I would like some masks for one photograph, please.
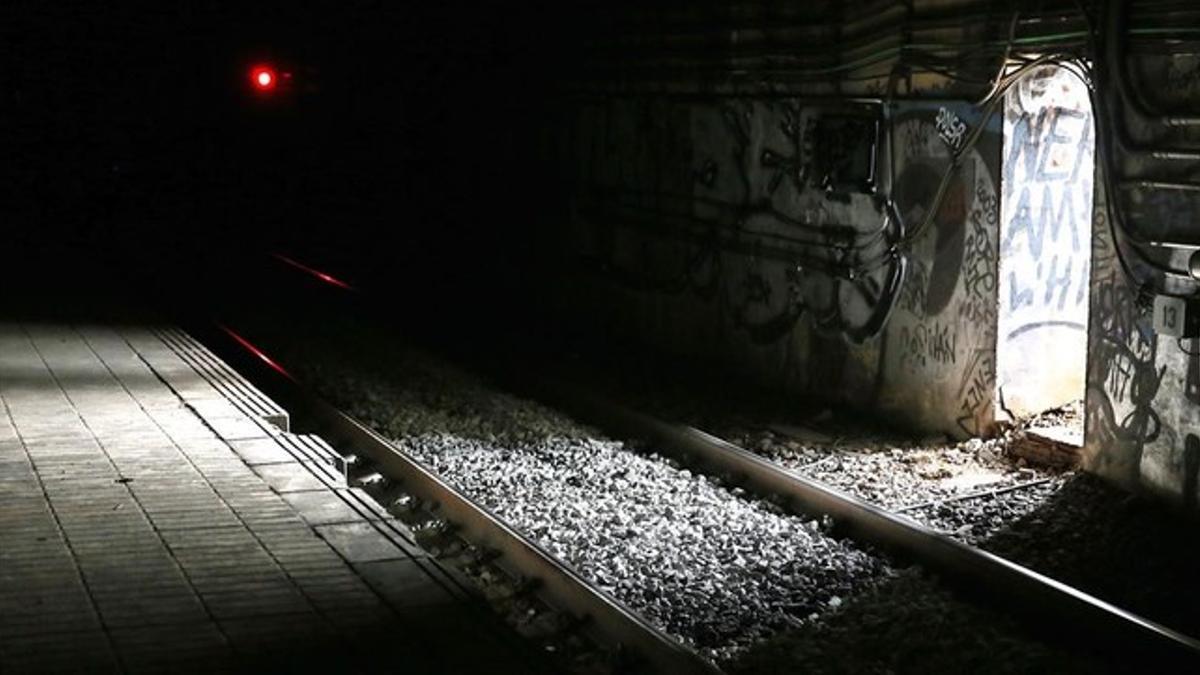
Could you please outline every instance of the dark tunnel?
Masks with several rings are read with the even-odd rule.
[[[1200,475],[1200,6],[1180,0],[755,0],[519,2],[10,2],[0,5],[0,672],[858,673],[1191,672],[1200,658],[1194,542]]]

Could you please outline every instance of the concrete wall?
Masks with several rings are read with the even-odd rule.
[[[1200,57],[1188,43],[1128,34],[1125,27],[1183,25],[1145,2],[1092,3],[1096,51],[1088,56],[1099,104],[1089,120],[1077,92],[1056,91],[1057,78],[1030,83],[1008,100],[1002,149],[999,120],[972,155],[933,227],[905,250],[904,275],[888,322],[874,331],[875,309],[891,305],[885,282],[897,263],[853,281],[831,277],[810,264],[797,265],[769,250],[781,237],[835,238],[848,225],[862,235],[882,222],[878,204],[865,194],[836,198],[821,190],[810,169],[817,139],[807,121],[820,116],[823,104],[786,96],[901,96],[917,99],[977,100],[995,75],[995,61],[983,58],[953,81],[937,73],[880,68],[861,78],[805,77],[783,65],[795,58],[822,73],[823,56],[841,64],[859,57],[854,36],[895,29],[900,42],[923,15],[987,9],[989,20],[965,22],[940,39],[974,46],[1005,41],[1011,16],[981,2],[920,0],[855,8],[852,21],[824,16],[831,3],[693,3],[623,24],[595,59],[603,66],[580,82],[581,100],[568,113],[571,143],[562,153],[573,212],[564,258],[581,273],[577,289],[565,289],[571,312],[589,315],[596,325],[646,339],[678,352],[722,360],[764,381],[885,413],[914,427],[963,435],[987,430],[1001,388],[1008,408],[1022,413],[1077,397],[1081,361],[1086,361],[1086,466],[1104,477],[1196,508],[1200,493],[1200,342],[1157,335],[1150,310],[1155,292],[1200,298],[1200,284],[1187,279],[1188,248],[1135,250],[1130,238],[1200,244],[1200,125],[1163,124],[1138,107],[1195,115],[1200,97]],[[895,109],[895,196],[908,222],[917,222],[946,161],[946,145],[975,124],[966,106],[931,103]],[[1088,243],[1086,202],[1093,184],[1096,197]],[[1105,162],[1087,163],[1091,146],[1107,150]],[[1113,78],[1118,68],[1127,68],[1134,92]],[[1043,398],[1023,383],[1055,384]],[[1087,325],[1086,357],[1075,345]],[[811,26],[809,8],[828,25]],[[1089,293],[1081,285],[1090,267]]]
[[[869,409],[914,428],[962,436],[986,432],[993,422],[999,201],[1000,123],[996,118],[964,160],[933,223],[895,259],[887,257],[888,235],[872,236],[888,222],[881,200],[864,191],[823,189],[818,150],[823,119],[848,113],[798,99],[729,98],[704,100],[626,97],[588,102],[577,109],[572,137],[573,214],[569,253],[579,259],[584,299],[572,291],[572,306],[584,307],[595,323],[680,353],[723,361],[771,385]],[[951,103],[902,103],[890,111],[895,203],[910,228],[922,220],[949,160],[949,149],[979,122],[969,106]],[[843,240],[853,230],[858,261],[880,261],[874,270],[850,280],[822,270],[845,257],[815,244]]]
[[[1066,70],[1049,68],[1017,85],[1005,98],[1001,213],[997,373],[998,399],[1016,416],[1024,416],[1083,399],[1087,344],[1088,288],[1091,252],[1090,242],[1095,136],[1087,86]]]
[[[1094,264],[1091,296],[1090,353],[1087,396],[1087,426],[1085,456],[1087,468],[1130,488],[1166,498],[1194,509],[1197,503],[1197,479],[1200,474],[1200,356],[1196,339],[1179,340],[1155,333],[1151,309],[1138,299],[1138,293],[1121,266],[1109,227],[1108,200],[1103,190],[1098,189],[1093,248]]]
[[[1194,511],[1197,507],[1200,472],[1200,340],[1169,337],[1155,332],[1152,309],[1153,293],[1195,294],[1198,288],[1186,278],[1164,277],[1155,267],[1164,265],[1185,271],[1190,251],[1152,248],[1134,245],[1127,233],[1136,230],[1164,240],[1196,241],[1200,232],[1200,197],[1175,190],[1105,188],[1103,168],[1097,170],[1097,202],[1093,217],[1093,262],[1087,395],[1086,468],[1127,487],[1166,499]],[[1132,142],[1157,147],[1200,148],[1200,132],[1166,129],[1139,118],[1109,80],[1109,125],[1119,124],[1128,137],[1125,149],[1113,142],[1109,178],[1116,187],[1122,177],[1200,183],[1200,161],[1156,160],[1128,148]],[[1200,96],[1200,58],[1162,55],[1130,59],[1130,79],[1152,103],[1167,110],[1195,110]]]

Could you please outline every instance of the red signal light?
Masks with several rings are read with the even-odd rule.
[[[259,91],[266,92],[273,90],[276,86],[278,78],[274,69],[268,66],[262,65],[253,67],[250,73],[251,83],[254,88]]]

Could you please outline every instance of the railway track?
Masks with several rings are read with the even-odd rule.
[[[253,371],[252,380],[299,419],[312,426],[334,447],[353,457],[360,466],[365,457],[376,472],[414,497],[476,547],[487,552],[493,563],[515,578],[526,580],[527,590],[535,592],[549,607],[576,618],[572,628],[584,632],[601,645],[612,646],[619,672],[648,672],[713,674],[721,672],[712,663],[668,635],[590,583],[535,542],[492,514],[489,510],[461,492],[405,451],[362,423],[314,395],[288,374],[287,368],[229,329],[221,328],[225,336],[232,336],[237,347],[251,352],[255,359],[236,358],[236,350],[218,350]]]
[[[1052,626],[1056,634],[1066,633],[1087,649],[1110,649],[1126,658],[1133,652],[1146,663],[1200,663],[1200,640],[1144,618],[1025,567],[926,528],[914,520],[863,501],[782,468],[752,452],[694,428],[667,423],[593,395],[564,382],[544,382],[540,392],[582,418],[623,435],[646,439],[658,450],[700,470],[711,472],[760,496],[773,499],[791,511],[831,517],[840,531],[850,538],[876,546],[895,555],[920,564],[1036,623]],[[967,495],[968,500],[985,495]]]
[[[886,441],[862,440],[851,451],[817,441],[803,444],[800,451],[793,450],[794,442],[759,439],[758,443],[739,444],[790,471],[895,513],[915,519],[929,529],[977,546],[1004,529],[1019,525],[1022,519],[1054,504],[1055,496],[1075,474],[1061,469],[1019,466],[1007,453],[1018,431],[1004,436],[989,440],[989,446],[931,441],[911,448],[893,449]],[[795,454],[827,453],[821,459],[795,462]]]
[[[914,504],[903,506],[892,510],[897,514],[906,514],[944,505],[954,504],[983,499],[991,499],[1009,493],[1027,490],[1052,483],[1054,478],[1042,478],[1014,484],[948,497],[933,499]]]
[[[711,473],[796,513],[831,517],[840,536],[866,543],[922,565],[1033,620],[1054,625],[1058,635],[1066,625],[1081,643],[1117,646],[1124,657],[1132,650],[1145,660],[1169,662],[1196,659],[1200,644],[1191,638],[1127,612],[1039,574],[925,528],[900,513],[889,512],[809,480],[738,447],[695,429],[675,426],[625,408],[561,382],[541,382],[532,393],[555,402],[573,414],[625,437],[645,439],[655,450],[701,472]],[[265,387],[299,417],[310,419],[332,443],[370,458],[376,470],[437,509],[439,516],[453,523],[468,541],[494,552],[503,568],[520,578],[533,579],[548,605],[580,619],[577,626],[601,644],[616,645],[630,660],[656,672],[718,672],[714,665],[602,591],[542,547],[464,495],[403,450],[363,424],[302,389],[276,371],[261,369],[275,384]],[[947,501],[982,499],[999,493],[1034,487],[1044,481],[963,495]],[[916,511],[935,503],[909,505],[904,511]]]
[[[739,447],[695,429],[668,424],[562,382],[532,381],[527,372],[507,372],[496,379],[517,384],[518,393],[543,400],[618,437],[645,440],[646,446],[701,475],[709,475],[783,507],[786,512],[833,521],[836,535],[873,546],[935,572],[974,596],[980,596],[1040,625],[1053,625],[1052,635],[1067,635],[1086,651],[1100,650],[1149,663],[1172,664],[1197,660],[1200,644],[1192,638],[1135,615],[1037,573],[922,526],[902,513],[890,512],[821,485]],[[379,433],[310,394],[276,370],[260,367],[254,379],[300,418],[312,419],[322,436],[372,461],[372,470],[436,507],[439,516],[453,523],[468,541],[495,554],[497,563],[517,578],[526,579],[547,604],[575,618],[572,625],[600,644],[617,646],[628,662],[656,672],[718,672],[712,663],[602,590],[522,532],[471,499]],[[1011,489],[1035,489],[1041,480],[1022,485],[960,496],[962,500],[983,499]],[[905,505],[908,514],[935,506],[933,502]]]

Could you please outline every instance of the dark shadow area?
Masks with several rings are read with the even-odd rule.
[[[570,69],[569,42],[561,32],[534,30],[545,22],[588,27],[586,7],[490,6],[459,2],[396,6],[357,1],[345,3],[211,3],[191,8],[132,2],[110,9],[86,3],[7,3],[0,11],[0,106],[6,111],[0,128],[3,264],[10,273],[19,261],[44,274],[25,291],[44,295],[49,306],[59,294],[148,268],[156,289],[204,292],[207,284],[239,274],[238,261],[276,252],[301,259],[396,298],[393,310],[434,322],[484,321],[523,306],[540,229],[561,213],[560,192],[544,159],[562,74]],[[254,64],[269,63],[280,73],[277,90],[257,92],[248,78]],[[4,308],[16,307],[7,292]]]
[[[1194,610],[1200,600],[1200,586],[1194,573],[1200,561],[1200,549],[1195,540],[1196,520],[1166,506],[1119,490],[1089,474],[1077,474],[1039,508],[981,543],[981,547],[1086,591],[1113,604],[1190,635],[1200,635],[1200,618]]]
[[[594,153],[572,146],[573,96],[621,97],[627,63],[658,54],[645,114],[629,117],[679,133],[679,149],[634,148],[638,133],[613,133],[611,143],[630,145],[629,161],[612,169],[632,185],[651,182],[661,194],[630,202],[659,218],[677,192],[691,199],[725,177],[683,141],[698,118],[656,119],[676,80],[718,107],[724,69],[739,67],[742,43],[767,52],[764,91],[775,97],[771,74],[807,61],[771,63],[771,52],[807,46],[806,11],[844,19],[840,3],[828,1],[772,10],[755,3],[680,2],[683,12],[626,12],[625,2],[426,3],[322,2],[91,3],[18,0],[0,5],[0,324],[114,325],[259,326],[254,336],[289,340],[298,360],[335,342],[360,357],[387,359],[391,335],[466,364],[544,372],[582,380],[633,407],[710,430],[714,422],[824,424],[821,431],[914,441],[882,420],[761,386],[732,366],[657,352],[621,334],[586,306],[565,309],[564,297],[585,297],[589,276],[622,278],[603,256],[564,255],[564,230],[592,215],[573,212],[574,177],[562,167]],[[987,541],[984,547],[1180,630],[1200,635],[1195,521],[1080,475],[1038,509]],[[365,617],[356,652],[328,657],[329,644],[310,641],[299,627],[278,629],[257,667],[475,672],[491,666],[467,642],[507,649],[512,631],[465,631],[452,613],[429,610],[401,641]],[[995,619],[923,600],[937,593],[920,580],[882,587],[890,615],[865,601],[854,628],[816,634],[833,645],[907,672],[929,664],[894,626],[946,637],[919,645],[948,651],[971,639],[969,627]],[[715,150],[779,172],[773,183],[814,169],[788,165],[775,150],[743,143]],[[995,71],[989,53],[976,50],[964,72],[986,89]],[[1195,493],[1200,446],[1191,435],[1180,460],[1187,469],[1186,493]],[[1020,626],[1002,625],[1002,656],[1024,644]],[[29,391],[36,379],[17,367],[6,372],[4,386]],[[695,166],[694,174],[634,175],[648,167]],[[63,367],[57,383],[75,389],[93,380]],[[616,228],[598,230],[596,248],[618,250]],[[762,29],[778,21],[797,31],[777,42]],[[848,45],[854,60],[878,41],[870,34]],[[251,78],[265,66],[277,77],[268,91]],[[946,305],[953,285],[944,288],[921,305]],[[966,20],[948,14],[935,19],[938,32]],[[989,5],[979,25],[1008,21]],[[406,653],[403,660],[372,651],[382,644]],[[651,285],[669,272],[652,268],[639,283]],[[851,56],[827,55],[837,74]],[[818,382],[832,365],[809,363]],[[937,173],[916,174],[932,193]],[[504,417],[480,402],[480,417]],[[815,337],[842,346],[845,335]],[[812,664],[830,654],[816,649]]]
[[[1186,669],[1188,665],[1094,658],[1033,650],[1023,637],[1037,637],[1042,631],[982,605],[969,604],[947,592],[936,580],[914,570],[907,571],[850,601],[810,635],[780,636],[749,653],[729,670],[740,673],[770,673],[782,659],[811,673],[891,672],[900,673],[952,672],[967,667],[979,673],[1060,672],[1066,673],[1139,672],[1161,668]],[[1200,589],[1195,580],[1197,548],[1192,544],[1195,523],[1159,505],[1130,496],[1086,474],[1079,474],[1036,510],[980,543],[981,547],[1126,609],[1194,636],[1200,629],[1194,609]],[[971,645],[988,645],[973,657]]]

